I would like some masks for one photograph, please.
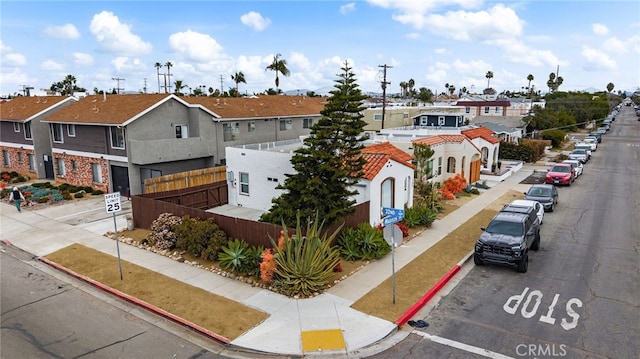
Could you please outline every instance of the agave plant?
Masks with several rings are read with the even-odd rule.
[[[245,264],[249,257],[249,245],[245,242],[238,239],[235,239],[228,242],[227,245],[222,247],[222,251],[218,255],[218,259],[222,268],[226,270],[230,270],[239,272],[243,271],[241,269],[247,264]]]
[[[337,228],[332,234],[322,233],[322,227],[324,223],[319,223],[317,213],[315,221],[309,221],[305,232],[301,227],[300,215],[298,214],[295,234],[289,235],[286,227],[283,222],[284,246],[280,249],[272,238],[270,239],[275,251],[274,257],[277,264],[274,279],[274,285],[284,293],[290,295],[310,296],[323,290],[329,283],[333,274],[333,270],[340,261],[339,251],[331,244],[342,227]]]

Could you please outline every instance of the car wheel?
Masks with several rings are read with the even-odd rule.
[[[536,239],[534,241],[531,246],[531,249],[535,251],[538,251],[540,247],[540,235],[539,230],[536,236]]]
[[[525,254],[523,258],[519,261],[517,267],[517,271],[521,273],[526,273],[528,268],[528,254]]]
[[[484,261],[482,260],[478,254],[474,254],[474,264],[478,266],[480,266],[484,265]]]

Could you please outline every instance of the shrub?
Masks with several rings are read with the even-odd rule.
[[[174,230],[177,238],[176,242],[176,246],[185,250],[191,255],[208,260],[214,261],[218,259],[218,254],[227,243],[227,238],[225,232],[221,230],[215,222],[211,219],[202,220],[197,218],[192,218],[187,215],[182,218],[182,222],[175,227]]]
[[[78,192],[73,195],[76,198],[82,198],[84,197],[84,193],[82,192]]]
[[[145,242],[151,246],[161,250],[168,250],[174,248],[176,243],[176,235],[173,229],[182,222],[181,218],[170,213],[162,213],[157,219],[152,222],[150,229],[151,231],[145,240]]]
[[[409,208],[405,208],[405,214],[402,223],[410,228],[416,227],[420,225],[420,214],[417,207],[413,207]]]
[[[333,275],[333,270],[340,262],[340,255],[338,250],[331,244],[339,231],[340,227],[330,235],[322,232],[322,224],[318,224],[318,214],[315,221],[309,221],[305,232],[301,226],[301,222],[299,214],[297,218],[296,234],[289,236],[288,231],[284,227],[284,248],[280,249],[272,238],[269,239],[274,247],[274,259],[277,265],[274,271],[273,283],[275,287],[285,294],[292,296],[298,295],[303,296],[310,296],[322,291],[329,283]]]
[[[92,189],[90,193],[93,195],[100,195],[104,194],[104,191],[97,189],[93,190]]]
[[[350,260],[367,260],[378,259],[383,257],[392,249],[384,239],[382,231],[373,227],[368,223],[360,223],[356,229],[345,229],[339,238],[338,245],[343,258]]]
[[[274,258],[274,248],[267,248],[269,249],[264,249],[260,256],[262,260],[260,264],[260,277],[263,282],[267,283],[271,283],[273,279],[274,272],[277,265]]]
[[[247,260],[241,269],[241,272],[247,275],[257,277],[260,273],[261,255],[265,248],[261,245],[256,246],[250,246],[247,251]]]
[[[71,194],[70,195],[69,191],[64,191],[63,193],[62,191],[62,196],[64,200],[71,200],[73,198]]]
[[[557,155],[553,158],[554,163],[555,162],[561,162],[568,159],[568,155],[561,153]]]
[[[543,139],[552,141],[551,142],[553,147],[558,147],[562,144],[564,140],[566,135],[564,131],[557,129],[553,130],[545,130],[541,132]]]
[[[403,238],[405,238],[409,236],[409,229],[406,225],[401,222],[395,223],[395,225],[401,230]]]
[[[37,202],[40,203],[45,203],[49,201],[49,198],[47,197],[41,197],[37,199]]]

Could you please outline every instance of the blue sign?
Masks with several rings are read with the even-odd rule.
[[[383,226],[387,226],[391,224],[393,224],[399,222],[403,219],[403,217],[395,216],[388,216],[383,218]]]
[[[382,216],[393,216],[400,217],[400,219],[403,219],[404,217],[404,209],[391,208],[387,207],[382,207]]]

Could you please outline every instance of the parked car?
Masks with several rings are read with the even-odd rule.
[[[574,160],[565,160],[561,163],[567,163],[571,164],[574,170],[576,180],[583,172],[583,165],[580,161]]]
[[[548,184],[552,184],[556,185],[560,184],[570,186],[575,179],[575,176],[573,168],[570,164],[562,163],[558,163],[551,167],[548,171],[545,181]]]
[[[586,150],[579,149],[575,149],[568,155],[568,159],[571,159],[578,160],[583,163],[585,163],[589,160]]]
[[[592,152],[593,152],[597,151],[598,143],[597,138],[589,136],[585,137],[580,143],[585,143],[591,145],[592,149],[591,148]]]
[[[481,227],[483,233],[476,242],[474,250],[474,263],[477,265],[482,265],[486,263],[505,264],[515,266],[518,272],[525,273],[528,268],[528,256],[529,250],[538,250],[540,246],[540,225],[536,214],[531,207],[526,213],[504,212],[499,212],[490,222],[487,227]]]
[[[526,209],[532,208],[536,215],[541,226],[543,224],[544,216],[544,207],[540,202],[531,200],[517,199],[519,200],[514,200],[509,204],[505,205],[501,210],[503,212],[521,212],[523,208]]]
[[[598,143],[601,143],[602,141],[602,134],[601,132],[593,131],[594,132],[590,132],[589,136],[594,137],[596,138]]]
[[[524,193],[525,195],[525,200],[529,200],[536,201],[542,204],[545,211],[549,212],[553,212],[558,202],[559,197],[557,188],[555,186],[547,184],[535,184],[530,187],[528,191]]]
[[[583,143],[577,143],[574,145],[574,149],[582,149],[586,151],[587,155],[587,160],[590,160],[592,155],[592,151],[591,148],[592,148],[591,144]]]

